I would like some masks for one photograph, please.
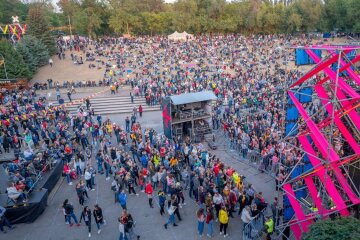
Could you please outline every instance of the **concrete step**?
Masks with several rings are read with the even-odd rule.
[[[98,111],[106,109],[112,110],[113,109],[117,109],[132,110],[134,107],[138,108],[138,105],[123,105],[117,106],[109,105],[107,106],[93,106],[94,110],[98,110]],[[144,110],[153,108],[157,108],[161,107],[159,105],[151,106],[146,105],[142,105],[142,106]],[[71,111],[75,111],[79,108],[76,106],[71,106],[66,108]]]
[[[112,101],[121,102],[130,102],[132,98],[128,97],[118,96],[120,97],[106,97],[96,98],[90,99],[90,103],[107,102],[114,102]],[[146,101],[145,98],[134,98],[134,102],[144,102]],[[52,101],[51,104],[55,105],[59,105],[58,101]],[[64,103],[70,103],[70,101],[66,99],[66,101],[64,98]],[[79,99],[73,99],[73,101],[77,101]],[[75,103],[78,104],[80,103]],[[83,102],[85,102],[84,100]]]
[[[137,106],[140,104],[144,106],[147,105],[146,102],[147,101],[134,101],[134,103],[132,103],[129,101],[117,102],[119,101],[110,101],[106,102],[100,102],[92,103],[90,104],[94,107],[101,107],[106,106],[104,107],[115,106],[129,106],[129,105],[133,106]],[[72,105],[67,107],[77,107],[81,105],[85,106],[87,104],[83,103],[75,103]],[[60,104],[53,104],[53,106],[57,106]]]
[[[118,114],[125,114],[132,113],[132,111],[123,110],[119,109],[108,110],[102,111],[97,111],[95,108],[95,114],[107,115]],[[142,112],[149,112],[160,111],[160,107],[157,108],[147,109]],[[77,112],[73,113],[73,114],[77,114],[75,113]]]
[[[128,96],[111,96],[109,97],[97,97],[90,100],[92,106],[96,114],[116,114],[131,113],[134,107],[138,107],[141,103],[144,112],[155,111],[160,111],[160,105],[151,106],[147,105],[145,98],[141,97],[135,97],[133,103],[131,103],[131,98]],[[76,114],[78,107],[82,105],[85,106],[85,102],[78,102],[66,107],[72,114]],[[53,102],[52,105],[55,106],[59,106],[58,102]],[[70,103],[67,99],[64,103]]]

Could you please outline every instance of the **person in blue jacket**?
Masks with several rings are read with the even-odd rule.
[[[164,208],[166,200],[166,196],[164,192],[161,189],[158,193],[159,203],[160,209],[160,213],[161,215],[165,214]]]
[[[127,209],[126,204],[127,199],[127,195],[123,189],[119,195],[118,194],[118,199],[121,206],[125,211]]]

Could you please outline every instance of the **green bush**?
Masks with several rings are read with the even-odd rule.
[[[311,225],[310,230],[308,233],[303,234],[302,239],[305,240],[360,240],[360,221],[352,217],[346,217],[344,218],[337,218],[334,220],[329,219],[325,220],[320,220]]]

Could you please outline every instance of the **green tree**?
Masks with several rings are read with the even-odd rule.
[[[50,32],[49,23],[45,16],[44,11],[45,11],[43,5],[39,4],[34,4],[29,8],[28,17],[27,24],[28,22],[28,27],[27,34],[33,35],[34,36],[43,42],[47,48],[49,53],[51,55],[55,54],[56,50],[55,45],[55,40],[53,36],[52,36]]]
[[[148,34],[152,35],[155,33],[160,33],[162,25],[161,24],[161,17],[159,14],[150,12],[145,12],[143,13],[142,14],[142,19],[144,22],[144,28],[146,28]]]
[[[320,220],[316,222],[310,226],[310,232],[303,234],[302,239],[305,240],[336,240],[341,239],[352,240],[356,240],[360,239],[360,227],[359,229],[360,221],[352,217],[346,217],[344,218],[338,218],[334,220],[329,219],[325,220]]]
[[[37,67],[35,64],[35,60],[33,56],[30,52],[29,50],[23,43],[19,42],[16,46],[16,50],[20,55],[24,61],[24,62],[28,67],[29,70],[31,74],[31,76],[36,72],[37,68]]]
[[[36,69],[47,64],[50,57],[47,48],[42,42],[42,41],[35,37],[31,35],[27,35],[25,36],[24,36],[20,43],[22,45],[26,47],[32,56],[34,65]]]
[[[11,44],[6,40],[0,40],[0,52],[4,59],[4,63],[6,63],[0,66],[0,79],[6,79],[5,68],[6,66],[6,71],[8,79],[16,79],[23,78],[30,79],[32,75],[27,65],[24,61],[21,55],[17,52],[12,44]]]
[[[136,32],[141,33],[142,25],[140,14],[140,12],[138,9],[139,6],[136,1],[130,0],[110,0],[110,5],[111,11],[109,21],[109,26],[115,33],[120,34],[126,33],[128,34]]]
[[[99,2],[95,0],[83,0],[81,3],[80,7],[76,10],[74,17],[73,15],[73,20],[76,31],[79,33],[88,35],[90,37],[96,37],[96,33],[99,29],[102,23],[101,17],[103,12],[103,7],[100,2]]]
[[[22,22],[26,19],[25,18],[26,14],[28,10],[28,5],[23,3],[19,0],[0,0],[0,23],[5,24],[12,23],[12,16],[18,16],[21,23]]]

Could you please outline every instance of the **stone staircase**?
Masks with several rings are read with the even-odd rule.
[[[141,97],[134,97],[134,103],[131,103],[131,100],[129,96],[122,96],[114,95],[109,97],[97,97],[90,100],[90,102],[96,114],[106,115],[115,114],[131,113],[134,107],[137,107],[141,104],[143,108],[143,112],[156,111],[160,111],[160,106],[156,105],[150,106],[146,104],[145,98]],[[86,107],[85,101],[80,103],[78,102],[66,107],[72,114],[76,114],[79,107],[82,106]],[[58,102],[52,102],[51,106],[59,106]],[[64,104],[69,103],[67,99]],[[74,103],[76,100],[74,98]]]

